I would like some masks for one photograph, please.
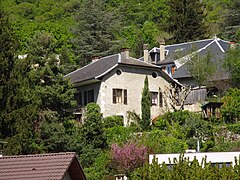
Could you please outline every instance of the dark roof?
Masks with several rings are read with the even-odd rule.
[[[85,66],[70,73],[66,75],[65,74],[65,78],[70,78],[70,79],[73,83],[84,82],[82,81],[92,80],[100,78],[104,75],[111,71],[113,69],[118,66],[124,65],[131,66],[149,68],[153,68],[157,69],[162,72],[163,77],[168,79],[169,80],[173,81],[173,79],[170,79],[165,73],[161,71],[159,67],[150,63],[144,62],[140,60],[131,57],[127,58],[126,58],[120,54],[115,54],[113,55],[101,58]]]
[[[223,69],[222,65],[224,57],[226,52],[229,48],[229,43],[225,41],[219,40],[212,40],[209,44],[202,48],[198,50],[197,54],[199,54],[201,58],[202,57],[206,56],[209,52],[212,57],[211,60],[216,63],[217,63],[217,67],[216,72],[219,72],[214,74],[214,77],[212,77],[212,80],[223,79],[227,79],[229,78],[229,74]],[[186,66],[188,62],[187,62],[184,64],[179,66],[173,76],[173,78],[178,79],[180,78],[191,77],[190,73],[188,71]],[[174,60],[175,64],[176,64],[178,60]]]
[[[0,157],[0,180],[57,180],[61,180],[68,171],[72,179],[73,180],[84,180],[86,179],[84,175],[81,167],[78,161],[75,153],[69,152],[65,153],[58,153],[44,154],[28,155],[10,156],[6,156]]]
[[[175,64],[176,66],[176,70],[173,76],[173,78],[177,79],[184,78],[189,78],[192,76],[191,75],[188,71],[186,65],[189,60],[191,55],[194,55],[199,54],[200,56],[204,56],[208,53],[212,54],[212,61],[214,61],[218,63],[218,67],[214,76],[210,79],[208,80],[213,81],[221,79],[229,79],[229,73],[226,72],[222,67],[222,60],[223,60],[227,50],[229,50],[230,46],[230,42],[222,40],[216,37],[212,38],[214,39],[209,39],[201,40],[190,42],[178,44],[168,45],[165,46],[165,54],[166,52],[165,60],[161,62],[157,61],[156,65],[161,66],[159,67],[164,66],[168,64]],[[149,51],[149,54],[153,54],[155,53],[159,58],[160,50],[160,49],[156,47]],[[141,61],[144,58],[140,58]]]
[[[174,62],[175,60],[185,56],[189,54],[193,51],[196,51],[202,49],[208,49],[208,47],[212,44],[220,45],[218,47],[218,48],[222,48],[225,52],[226,51],[229,49],[230,45],[231,44],[227,41],[222,40],[218,38],[214,37],[213,39],[208,39],[195,41],[184,43],[179,44],[167,45],[165,46],[165,50],[166,56],[164,61],[157,63],[160,64],[166,64]],[[160,53],[160,49],[156,47],[149,51],[149,53]],[[213,53],[215,53],[214,50]]]

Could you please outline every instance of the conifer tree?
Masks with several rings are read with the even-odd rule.
[[[0,139],[6,140],[8,142],[7,149],[4,153],[9,154],[24,154],[30,152],[30,146],[32,139],[33,124],[33,120],[36,114],[36,109],[32,101],[31,93],[31,89],[29,85],[28,73],[30,69],[29,62],[17,58],[16,54],[18,51],[18,42],[15,36],[7,16],[3,11],[0,5],[0,46],[1,50],[0,55]]]
[[[97,156],[99,155],[100,151],[106,147],[106,138],[104,133],[102,119],[102,115],[100,112],[100,106],[94,103],[89,103],[87,106],[86,119],[81,131],[81,139],[82,137],[81,144],[81,158],[83,165],[83,166],[87,167],[91,165],[94,161]]]
[[[91,62],[92,57],[95,56],[103,57],[112,53],[118,51],[119,48],[117,40],[114,33],[119,28],[118,24],[119,20],[115,20],[115,16],[113,12],[106,11],[105,5],[104,1],[98,0],[83,0],[83,7],[79,11],[76,17],[77,25],[73,30],[75,37],[72,41],[75,47],[75,52],[80,60],[80,65],[85,65]]]
[[[151,112],[150,113],[151,107],[151,100],[150,96],[148,80],[147,75],[144,82],[144,86],[142,94],[141,106],[142,114],[142,118],[140,122],[141,126],[143,130],[147,130],[148,129],[150,124]]]
[[[33,38],[29,43],[29,52],[28,57],[32,64],[31,78],[34,84],[35,94],[37,94],[37,100],[39,107],[42,112],[45,112],[49,111],[51,115],[54,111],[58,117],[60,121],[63,121],[63,118],[69,116],[69,112],[67,113],[66,109],[74,107],[75,103],[73,96],[75,91],[71,82],[67,79],[63,79],[64,64],[64,60],[60,58],[59,53],[58,55],[56,51],[56,47],[57,42],[50,33],[44,32],[37,32]]]
[[[203,2],[200,0],[169,0],[169,11],[170,13],[168,21],[168,31],[174,34],[174,35],[173,39],[175,43],[178,43],[191,41],[201,39],[205,37],[208,30],[208,29],[204,21],[205,16],[205,11]]]

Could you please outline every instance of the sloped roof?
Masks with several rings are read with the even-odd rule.
[[[71,152],[67,152],[63,153],[40,154],[32,155],[7,156],[0,157],[0,180],[57,180],[61,180],[64,176],[68,172],[72,173],[72,179],[86,180],[86,179],[83,173],[80,165],[76,157],[76,154]]]
[[[211,78],[216,80],[219,79],[227,79],[229,78],[229,74],[224,70],[222,66],[224,57],[226,53],[230,46],[229,42],[220,40],[221,39],[215,39],[210,42],[210,43],[196,51],[196,55],[197,54],[201,57],[205,57],[209,52],[212,57],[211,60],[216,63],[217,63],[217,67],[216,72],[219,72],[214,74],[214,77]],[[190,73],[188,71],[186,66],[188,62],[191,58],[185,62],[181,64],[181,63],[178,65],[177,64],[179,60],[175,60],[174,62],[174,64],[180,67],[177,67],[177,71],[174,73],[173,78],[179,79],[177,78],[191,77]],[[221,77],[219,76],[220,71],[221,73]]]
[[[120,54],[115,54],[113,55],[101,58],[100,59],[89,64],[66,75],[63,77],[67,78],[71,78],[69,79],[74,83],[76,83],[89,80],[97,79],[109,72],[116,67],[120,65],[124,65],[131,66],[149,68],[156,68],[160,70],[159,67],[150,63],[144,62],[140,60],[131,57],[127,58],[126,58]],[[169,77],[163,75],[164,77],[169,79]],[[162,74],[164,74],[163,71]]]
[[[214,44],[218,46],[217,48],[213,49],[211,49],[211,53],[215,53],[215,50],[219,49],[224,53],[229,49],[230,45],[231,44],[227,41],[222,40],[216,37],[212,38],[214,39],[208,39],[195,41],[183,43],[178,44],[168,45],[165,46],[165,50],[166,56],[164,61],[158,63],[159,65],[164,64],[172,63],[176,60],[189,54],[193,52],[194,51],[208,50],[211,45]],[[150,53],[160,53],[160,49],[156,47],[153,48],[153,49],[148,52]]]
[[[222,67],[222,60],[223,60],[227,50],[229,50],[230,46],[230,42],[222,40],[216,37],[212,38],[214,39],[209,39],[201,40],[190,42],[178,44],[168,45],[165,46],[165,54],[166,52],[165,60],[157,63],[158,66],[162,66],[168,64],[175,64],[177,68],[173,76],[173,78],[177,79],[182,78],[186,78],[191,77],[191,75],[188,71],[186,65],[187,62],[194,56],[198,54],[199,55],[203,57],[209,53],[212,55],[212,61],[218,62],[218,66],[216,71],[219,72],[212,77],[212,80],[224,79],[228,79],[230,74],[226,72]],[[149,51],[149,54],[153,53],[160,54],[160,49],[156,47]],[[144,58],[140,58],[141,60]]]

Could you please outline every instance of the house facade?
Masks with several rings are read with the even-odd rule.
[[[151,113],[152,117],[162,114],[168,110],[169,110],[168,101],[164,100],[163,95],[163,91],[173,83],[177,83],[158,67],[148,62],[135,59],[129,56],[129,51],[125,48],[121,53],[93,60],[93,62],[86,66],[66,75],[65,78],[69,78],[74,84],[77,89],[76,100],[77,98],[79,110],[75,112],[81,116],[84,112],[82,109],[85,105],[91,102],[94,102],[100,105],[103,116],[104,117],[115,115],[123,116],[124,125],[128,125],[127,112],[129,111],[133,111],[141,116],[141,104],[142,92],[144,85],[144,81],[147,76],[149,84],[149,89],[151,96]]]

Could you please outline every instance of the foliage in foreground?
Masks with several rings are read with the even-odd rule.
[[[224,118],[225,122],[232,123],[236,122],[240,120],[240,89],[235,88],[233,89],[229,89],[225,96],[224,96],[222,100],[224,103],[221,109],[221,111],[223,118]]]
[[[215,180],[223,179],[221,180],[230,179],[239,179],[240,175],[239,173],[240,167],[239,162],[235,159],[236,166],[229,166],[227,167],[224,163],[221,169],[218,165],[213,166],[209,163],[206,162],[206,159],[203,159],[202,162],[197,162],[199,161],[195,159],[191,162],[186,158],[182,156],[180,156],[179,160],[175,159],[172,166],[168,167],[164,162],[163,164],[159,164],[155,161],[154,160],[152,164],[146,164],[144,167],[136,169],[131,175],[130,178],[132,180],[154,180],[169,179],[187,180],[185,179],[191,180],[195,179],[193,180],[199,179],[204,180],[208,179]]]

